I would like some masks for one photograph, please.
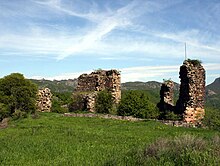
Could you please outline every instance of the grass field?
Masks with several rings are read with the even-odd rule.
[[[178,128],[164,125],[158,122],[151,121],[139,122],[132,122],[107,119],[91,118],[69,117],[64,117],[59,114],[49,113],[41,113],[40,118],[36,119],[28,118],[10,122],[9,128],[0,130],[0,165],[81,165],[135,165],[136,161],[138,160],[134,154],[140,152],[149,144],[160,138],[166,138],[184,134],[191,134],[201,136],[208,139],[217,134],[219,135],[219,132],[204,129],[186,128]]]

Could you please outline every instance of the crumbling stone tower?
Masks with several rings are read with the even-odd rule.
[[[192,123],[195,124],[200,123],[201,119],[203,119],[205,112],[204,108],[205,100],[205,71],[203,67],[199,61],[197,60],[185,60],[183,64],[180,68],[180,76],[181,82],[180,87],[179,98],[177,102],[176,109],[177,113],[183,114],[183,120],[188,123]]]
[[[170,80],[166,80],[166,82],[165,80],[161,87],[160,94],[160,101],[157,106],[158,106],[158,107],[160,111],[160,112],[164,112],[165,113],[167,111],[174,111],[174,82]]]
[[[97,92],[105,90],[109,91],[111,93],[115,103],[119,103],[119,102],[121,98],[121,77],[120,73],[116,70],[107,70],[109,71],[103,70],[98,70],[89,74],[83,74],[78,77],[78,84],[76,89],[73,95],[80,95],[83,101],[82,101],[77,102],[82,106],[77,105],[81,108],[84,107],[89,111],[92,112],[95,112],[94,107],[95,109],[95,100],[97,93]]]
[[[37,97],[38,95],[37,104],[37,110],[41,112],[51,112],[52,102],[52,94],[49,88],[46,88],[38,90],[38,92]]]
[[[120,73],[116,70],[107,70],[109,71],[103,70],[98,70],[94,72],[93,72],[90,74],[83,74],[79,76],[78,80],[78,84],[76,90],[76,91],[80,92],[84,92],[101,91],[106,90],[110,92],[111,92],[112,95],[116,103],[117,103],[120,101],[121,97],[121,77]]]

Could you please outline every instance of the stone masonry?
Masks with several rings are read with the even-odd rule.
[[[37,96],[38,94],[37,105],[37,110],[41,112],[51,112],[52,100],[52,94],[49,88],[43,88],[45,89],[41,89],[39,90]]]
[[[165,80],[161,87],[160,94],[160,101],[157,106],[158,106],[158,107],[161,112],[168,111],[174,111],[174,82],[170,80],[166,80],[166,82]]]
[[[205,100],[205,71],[203,67],[198,60],[185,60],[183,64],[180,68],[180,76],[181,82],[180,86],[179,99],[178,99],[176,107],[177,113],[183,114],[183,120],[188,123],[200,123],[201,119],[203,119],[205,112],[204,108]]]
[[[115,103],[119,103],[119,102],[121,98],[121,77],[120,73],[116,70],[98,70],[94,72],[93,72],[90,74],[83,74],[78,77],[78,84],[74,94],[81,93],[83,92],[84,94],[83,98],[86,109],[91,112],[95,112],[94,107],[95,109],[95,100],[97,93],[97,92],[105,90],[109,91],[111,93]]]

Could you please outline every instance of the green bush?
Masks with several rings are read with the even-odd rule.
[[[181,120],[182,119],[181,115],[176,114],[173,112],[169,111],[165,111],[164,118],[164,119],[169,120]]]
[[[157,118],[159,114],[159,111],[154,104],[150,103],[148,95],[145,92],[141,91],[127,91],[122,94],[122,98],[118,108],[118,115],[127,116],[132,116],[140,118]]]
[[[112,113],[112,114],[114,113],[113,109],[114,111],[113,106],[113,99],[111,93],[107,91],[101,91],[99,92],[98,93],[96,99],[95,105],[95,109],[97,113],[108,113],[106,114]]]
[[[205,116],[203,120],[203,125],[204,125],[210,129],[219,130],[220,132],[220,110],[210,108],[206,108]]]
[[[12,118],[15,120],[23,118],[27,118],[28,114],[25,112],[18,110],[17,110],[12,114]]]
[[[13,73],[9,75],[4,77],[5,78],[0,79],[0,103],[3,103],[8,108],[8,112],[7,115],[10,116],[17,110],[28,113],[31,112],[35,112],[36,108],[36,102],[37,86],[30,81],[26,79],[25,79],[23,75],[19,73]]]
[[[0,121],[5,118],[9,116],[9,110],[8,106],[2,103],[0,103]]]
[[[67,111],[68,109],[63,106],[65,105],[62,105],[62,101],[60,101],[60,99],[56,97],[53,97],[52,101],[52,105],[51,112],[62,113],[68,112]]]

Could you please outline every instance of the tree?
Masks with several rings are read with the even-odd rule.
[[[10,116],[17,110],[28,113],[29,112],[35,112],[36,106],[35,108],[36,102],[37,86],[30,81],[26,79],[25,79],[23,75],[19,73],[13,73],[9,75],[4,77],[5,78],[0,79],[0,103],[1,103],[7,106],[8,110],[8,115]]]
[[[111,93],[107,91],[101,91],[99,92],[98,93],[96,99],[95,105],[95,109],[97,113],[105,113],[110,114],[108,113],[113,113],[113,99]]]
[[[159,115],[159,111],[154,104],[149,101],[149,98],[146,92],[140,91],[127,91],[123,93],[121,101],[119,105],[118,112],[119,115],[126,116],[132,116],[140,118],[155,118]]]

